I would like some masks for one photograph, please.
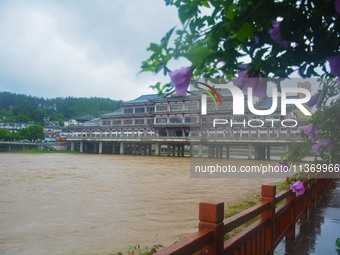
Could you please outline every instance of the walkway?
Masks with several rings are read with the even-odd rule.
[[[285,243],[284,241],[279,244],[274,253],[280,255],[286,254],[287,255],[292,255],[296,254],[301,255],[310,254],[319,255],[328,254],[326,255],[336,254],[340,254],[340,248],[337,248],[336,241],[340,242],[340,180],[337,180],[331,187],[328,193],[322,197],[316,208],[311,211],[309,219],[302,222],[299,227],[296,228],[297,231],[296,238],[289,240]]]

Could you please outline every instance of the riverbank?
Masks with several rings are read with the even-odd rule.
[[[57,153],[74,154],[81,154],[80,152],[74,151],[58,150],[49,150],[45,149],[41,150],[37,149],[28,149],[26,150],[10,151],[8,151],[0,152],[1,153],[15,154],[16,153]]]

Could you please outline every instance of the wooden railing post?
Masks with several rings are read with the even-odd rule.
[[[302,200],[303,198],[304,208],[304,212],[301,216],[300,220],[304,220],[308,217],[309,213],[308,202],[308,180],[306,179],[302,179],[305,190],[304,195],[303,193],[303,197]]]
[[[296,204],[295,197],[296,199],[296,194],[295,192],[291,192],[291,193],[286,199],[286,201],[287,203],[292,202],[292,205],[290,209],[290,219],[291,219],[288,232],[287,233],[286,238],[289,238],[294,239],[295,237],[295,231],[296,213]]]
[[[224,223],[223,224],[224,216],[224,203],[215,201],[207,201],[199,203],[199,218],[200,222],[199,225],[199,230],[209,229],[213,231],[213,239],[211,244],[200,251],[200,254],[207,254],[218,255],[223,254],[224,242],[224,235],[223,231]]]
[[[275,206],[276,186],[274,185],[262,185],[262,189],[261,194],[262,195],[261,200],[263,202],[270,202],[270,206],[269,210],[266,211],[261,214],[261,221],[265,221],[269,218],[270,223],[266,231],[266,241],[265,239],[266,245],[266,250],[265,254],[269,254],[269,255],[273,254],[274,240],[275,226],[274,222],[275,218]]]

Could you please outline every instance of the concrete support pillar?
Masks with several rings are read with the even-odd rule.
[[[83,150],[83,142],[81,140],[80,145],[80,151],[82,154]]]
[[[103,142],[99,142],[99,154],[102,154],[103,152]]]
[[[170,156],[170,149],[171,149],[169,144],[167,144],[167,156]]]
[[[266,146],[267,150],[267,160],[270,160],[270,146],[268,146],[270,145]]]
[[[287,152],[291,149],[291,145],[290,144],[286,144],[286,152]]]
[[[175,145],[172,145],[172,156],[175,156],[175,152],[176,148]]]
[[[112,145],[112,154],[116,154],[116,145],[114,142]]]
[[[71,151],[74,151],[74,142],[72,140],[71,145]]]
[[[250,144],[248,144],[248,159],[251,160],[252,158],[252,145]]]
[[[198,156],[201,157],[202,157],[203,153],[201,152],[203,152],[202,147],[203,147],[201,143],[200,142],[199,147]]]
[[[223,146],[220,146],[220,153],[219,157],[222,158],[223,158]]]
[[[265,145],[256,145],[255,147],[254,145],[255,159],[258,160],[264,160],[266,155],[265,151],[266,147]]]
[[[184,149],[184,145],[182,145],[181,148],[181,156],[184,157],[185,150]]]
[[[148,155],[151,156],[152,152],[152,147],[151,143],[148,147]]]
[[[178,145],[177,148],[177,156],[180,157],[181,155],[181,146]]]
[[[122,142],[120,142],[120,154],[124,154],[124,143]]]
[[[229,158],[230,156],[230,148],[227,144],[226,149],[226,158]]]
[[[136,149],[137,145],[136,144],[132,144],[132,154],[135,155],[136,155]]]
[[[157,156],[161,155],[160,154],[160,144],[158,143],[156,143],[155,154]]]

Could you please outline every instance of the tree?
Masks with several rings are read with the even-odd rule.
[[[276,78],[278,88],[280,91],[280,79],[290,77],[294,72],[299,74],[302,78],[315,77],[319,78],[320,88],[308,103],[311,107],[315,105],[319,108],[313,116],[308,126],[301,128],[302,143],[295,146],[301,151],[300,156],[296,157],[294,153],[288,153],[283,160],[291,162],[299,160],[309,152],[311,148],[320,155],[324,163],[340,163],[340,103],[338,97],[340,93],[339,79],[340,75],[340,0],[307,0],[303,1],[293,0],[267,0],[259,1],[255,0],[225,1],[213,0],[209,1],[185,0],[165,0],[166,5],[175,5],[178,9],[178,14],[182,25],[181,29],[172,28],[165,35],[159,43],[151,43],[147,50],[151,52],[151,56],[146,60],[142,62],[142,71],[149,71],[157,73],[163,71],[164,75],[170,74],[172,83],[162,84],[158,83],[152,87],[156,89],[161,93],[170,91],[174,87],[178,91],[188,87],[187,78],[230,78],[234,77],[245,78]],[[177,70],[170,70],[170,66],[178,59],[185,58],[191,62],[190,66]],[[258,89],[260,95],[266,90],[261,88],[265,83],[258,82],[251,85],[254,90]],[[317,137],[312,135],[317,133]]]
[[[29,140],[30,138],[29,132],[28,128],[23,128],[19,130],[19,134],[21,139],[25,139]]]
[[[37,125],[32,125],[28,127],[29,139],[30,140],[34,140],[43,139],[44,137],[43,127],[40,125],[35,124]]]
[[[0,140],[5,140],[5,141],[9,140],[10,136],[10,132],[6,129],[0,129]]]

